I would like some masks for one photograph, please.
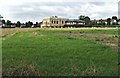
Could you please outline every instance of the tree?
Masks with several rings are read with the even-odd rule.
[[[26,21],[25,26],[28,27],[28,22],[27,23]]]
[[[112,16],[112,19],[117,20],[117,16]]]
[[[33,23],[33,22],[28,21],[27,23],[26,21],[26,27],[32,27]]]
[[[85,25],[89,25],[90,23],[91,22],[89,17],[87,15],[84,19],[85,23]]]
[[[81,20],[85,21],[85,25],[90,25],[90,21],[91,22],[89,17],[87,16],[80,15],[79,18],[79,20]]]
[[[111,18],[107,18],[107,25],[111,25]]]
[[[2,24],[5,24],[5,20],[2,20]]]
[[[33,22],[30,22],[31,27],[33,24]]]
[[[91,26],[97,25],[97,24],[96,20],[92,20],[90,23]]]
[[[36,22],[35,27],[40,27],[38,22]]]
[[[112,25],[117,25],[118,24],[117,17],[118,16],[112,16],[112,19],[117,21],[115,22],[113,22]]]
[[[11,21],[9,20],[7,20],[6,25],[11,25]]]
[[[85,18],[85,16],[81,15],[77,18],[79,18],[79,20],[84,20]]]
[[[20,27],[21,25],[20,21],[17,21],[16,27]]]

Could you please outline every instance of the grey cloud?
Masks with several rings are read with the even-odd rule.
[[[49,3],[45,2],[47,3],[32,3],[24,4],[16,6],[12,6],[10,9],[10,10],[12,13],[11,12],[12,17],[17,18],[33,19],[39,20],[38,19],[48,16],[51,16],[56,15],[66,17],[75,17],[76,13],[78,16],[79,14],[77,14],[77,11],[79,13],[80,9],[82,5],[83,4],[79,5],[81,4],[79,3],[80,4],[76,3],[75,4],[71,2],[59,3]],[[29,8],[33,9],[34,10],[29,10]],[[44,8],[45,7],[47,8]]]
[[[105,2],[89,2],[87,3],[92,4],[98,6],[104,6],[105,4]]]
[[[42,20],[42,18],[56,15],[59,16],[61,16],[67,18],[78,18],[79,15],[87,15],[93,18],[101,17],[99,18],[101,18],[116,14],[117,13],[111,13],[103,11],[104,12],[94,12],[93,14],[92,10],[94,10],[90,8],[94,7],[92,5],[100,6],[104,6],[106,4],[103,2],[87,2],[89,3],[81,2],[37,2],[39,3],[33,2],[32,3],[30,2],[28,3],[27,3],[19,5],[11,6],[9,9],[9,10],[11,13],[11,17],[15,19],[16,20],[20,20],[24,21],[29,20],[38,21],[38,22]],[[91,5],[85,8],[82,7],[87,5],[85,4],[89,4]],[[95,14],[99,14],[97,16],[93,15]]]
[[[98,12],[94,13],[99,15],[94,17],[94,14],[92,14],[93,18],[102,19],[112,18],[112,16],[118,16],[118,12]]]

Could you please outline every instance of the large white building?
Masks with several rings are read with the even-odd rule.
[[[77,19],[70,19],[62,18],[55,16],[51,16],[53,17],[44,18],[41,25],[41,28],[47,27],[50,28],[57,28],[70,27],[79,27],[84,25],[86,23],[84,21]]]
[[[64,26],[65,25],[65,21],[66,19],[65,18],[61,18],[56,16],[51,16],[53,17],[44,18],[41,25],[42,28],[46,27],[55,28],[53,27],[57,28],[60,28]]]

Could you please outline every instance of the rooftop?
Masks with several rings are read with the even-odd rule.
[[[85,21],[77,19],[69,19],[65,21],[69,22],[85,22]]]

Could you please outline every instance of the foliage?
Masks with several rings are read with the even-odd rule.
[[[6,25],[11,25],[11,21],[9,20],[7,20]]]
[[[20,21],[17,21],[16,27],[20,27],[21,25]]]
[[[87,16],[80,15],[79,18],[79,20],[84,20],[85,21],[85,25],[90,25],[90,18]]]
[[[107,18],[107,25],[110,25],[111,23],[111,18]]]
[[[2,23],[5,24],[5,20],[2,20]]]

